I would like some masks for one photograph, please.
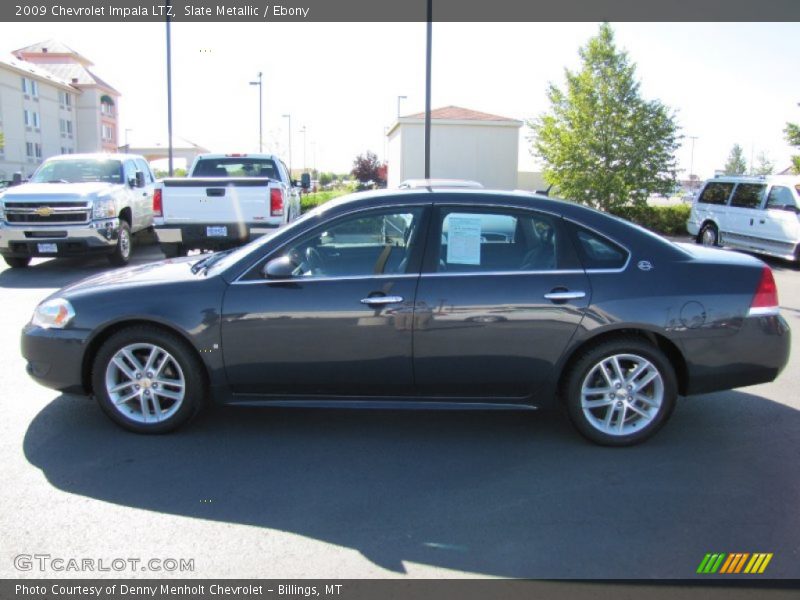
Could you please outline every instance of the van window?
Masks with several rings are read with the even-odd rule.
[[[796,203],[792,193],[791,188],[782,186],[773,186],[768,196],[766,208],[781,209],[785,210],[785,207],[790,206],[796,206]]]
[[[727,182],[712,182],[706,185],[698,200],[699,203],[716,204],[726,204],[735,184]]]
[[[758,208],[762,202],[766,188],[765,184],[740,183],[736,188],[730,203],[733,206],[745,208]]]

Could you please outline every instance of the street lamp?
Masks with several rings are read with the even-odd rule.
[[[125,137],[125,152],[128,153],[130,152],[130,149],[128,137],[128,133],[132,131],[132,129],[127,127],[124,131]]]
[[[306,137],[307,129],[305,125],[304,124],[300,131],[303,135],[303,171],[305,174],[306,170]]]
[[[251,85],[257,85],[259,88],[259,152],[261,153],[263,150],[263,136],[262,101],[262,72],[258,72],[258,81],[252,81],[248,83]]]
[[[401,114],[401,101],[407,99],[407,96],[399,96],[401,95],[397,96],[397,115],[398,119],[400,118]]]
[[[692,178],[693,172],[693,161],[695,141],[698,139],[698,136],[688,136],[691,141],[691,145],[690,162],[689,177],[690,185],[693,189],[694,185]]]
[[[290,180],[292,177],[292,151],[291,130],[292,132],[291,125],[291,114],[284,114],[283,117],[288,119],[289,151],[289,170]]]

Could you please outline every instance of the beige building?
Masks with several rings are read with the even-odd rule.
[[[58,41],[48,40],[14,51],[12,56],[0,58],[0,130],[4,135],[4,144],[0,152],[0,180],[10,180],[16,171],[26,176],[33,172],[44,159],[59,154],[102,151],[115,152],[118,146],[118,120],[119,92],[90,71],[92,62]]]
[[[518,169],[519,131],[522,125],[522,121],[453,106],[431,110],[431,178],[465,179],[480,182],[485,188],[510,190],[518,187]],[[405,179],[419,179],[424,177],[424,113],[401,117],[388,131],[388,188],[396,187]]]

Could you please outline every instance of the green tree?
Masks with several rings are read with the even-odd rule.
[[[760,176],[772,175],[774,171],[774,163],[769,158],[768,154],[765,152],[760,152],[757,157],[757,161],[755,165],[751,165],[751,171],[753,175]]]
[[[626,52],[616,48],[613,29],[605,22],[595,37],[578,51],[583,65],[575,72],[565,69],[566,86],[563,90],[551,82],[547,92],[551,106],[550,110],[527,124],[532,130],[532,153],[543,161],[545,180],[557,188],[559,194],[583,203],[608,210],[630,203],[644,205],[650,193],[668,193],[675,187],[676,171],[675,153],[680,139],[674,113],[658,100],[645,100],[641,95],[635,65],[630,61]]]
[[[724,175],[744,175],[747,170],[747,164],[744,155],[743,148],[738,144],[734,144],[730,152],[726,163],[724,167]]]
[[[800,125],[793,123],[787,123],[784,133],[789,144],[799,149],[800,149]],[[793,169],[794,173],[800,174],[800,155],[796,155],[792,157]]]

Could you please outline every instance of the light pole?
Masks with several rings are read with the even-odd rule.
[[[128,153],[130,152],[130,149],[128,137],[128,133],[132,131],[132,129],[127,127],[124,131],[125,137],[125,152]]]
[[[174,174],[173,151],[173,135],[172,112],[172,86],[171,63],[171,47],[170,18],[168,15],[166,18],[166,47],[167,77],[168,131],[168,173],[171,178]]]
[[[693,172],[693,161],[695,141],[698,139],[698,136],[688,136],[691,141],[690,167],[689,172],[689,177],[690,185],[693,189],[694,186],[692,178]]]
[[[430,175],[431,125],[431,80],[432,58],[432,28],[433,6],[433,0],[427,0],[427,34],[426,57],[426,98],[425,121],[425,148],[424,165],[425,179],[430,179]]]
[[[258,72],[258,81],[252,81],[248,83],[251,85],[257,85],[259,89],[259,153],[263,152],[263,127],[262,108],[263,104],[262,99],[262,72]]]
[[[288,119],[288,133],[289,141],[288,139],[289,149],[289,164],[290,180],[292,177],[292,151],[291,130],[292,132],[291,125],[291,114],[284,114],[283,117]]]
[[[401,115],[401,101],[407,99],[407,96],[403,95],[398,95],[397,98],[397,118],[399,119]]]
[[[303,171],[305,174],[306,170],[306,136],[307,130],[305,125],[304,124],[300,131],[303,135]]]

